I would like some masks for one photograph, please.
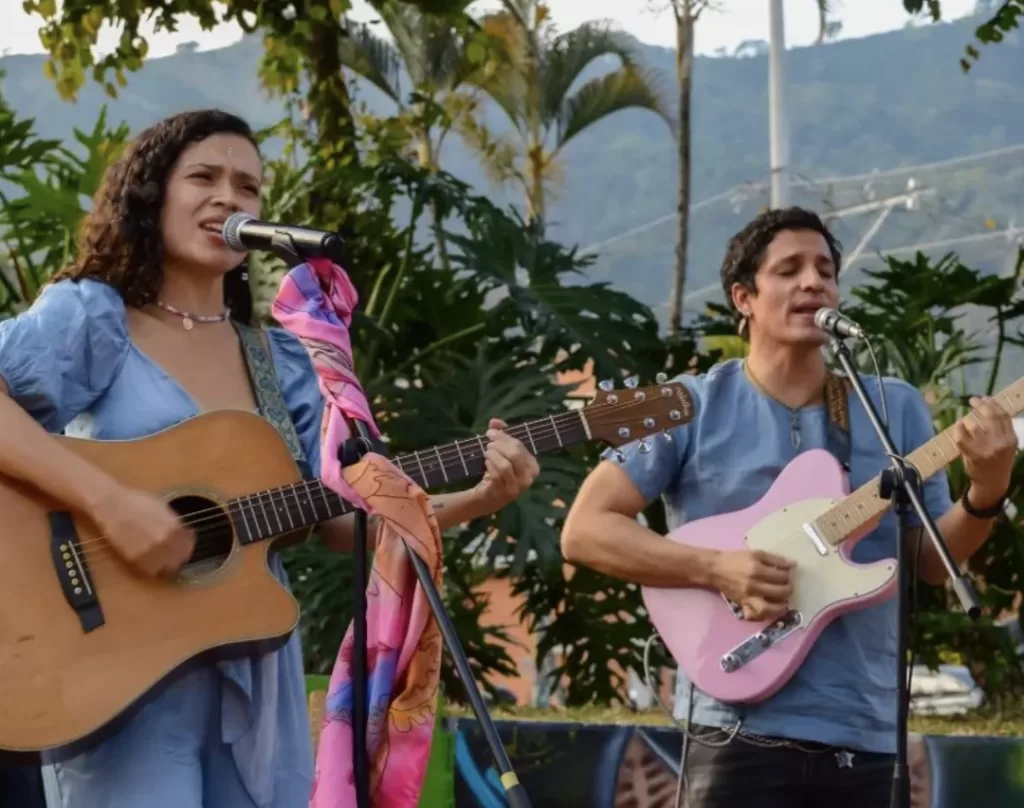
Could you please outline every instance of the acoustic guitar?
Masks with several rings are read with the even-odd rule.
[[[876,526],[892,504],[880,496],[878,476],[849,494],[845,476],[837,460],[825,450],[804,451],[786,465],[764,496],[746,509],[695,520],[671,532],[666,538],[683,545],[720,550],[763,550],[795,560],[794,591],[785,614],[775,621],[747,621],[738,605],[710,589],[643,587],[642,596],[650,617],[672,657],[697,688],[723,702],[758,703],[777,693],[799,668],[823,630],[842,614],[893,598],[898,578],[895,558],[887,558],[871,563],[856,563],[850,558],[854,545]],[[911,453],[906,459],[924,482],[959,456],[951,426]],[[993,397],[1011,417],[1024,410],[1024,382],[1022,378]]]
[[[280,646],[298,625],[299,604],[269,571],[269,549],[309,537],[315,524],[354,510],[318,480],[305,481],[278,431],[260,416],[240,411],[218,411],[197,416],[154,435],[128,441],[97,441],[59,437],[64,446],[124,483],[162,496],[198,536],[193,556],[175,578],[144,577],[122,561],[91,521],[23,484],[0,478],[0,752],[20,756],[84,745],[185,663],[209,652],[236,654]],[[659,379],[657,386],[639,388],[632,378],[623,390],[599,390],[591,404],[511,427],[508,431],[536,456],[594,439],[614,447],[670,429],[693,418],[693,403],[684,385]],[[396,465],[425,489],[483,475],[486,438],[478,436],[396,458]]]

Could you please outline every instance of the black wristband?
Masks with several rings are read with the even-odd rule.
[[[969,483],[961,498],[961,503],[965,511],[973,517],[981,519],[991,519],[1000,516],[1003,512],[1004,506],[1009,494],[1009,490],[991,507],[983,509],[976,508],[970,502],[968,495],[971,488]]]

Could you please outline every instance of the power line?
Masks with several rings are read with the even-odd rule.
[[[932,162],[866,173],[820,178],[816,179],[805,177],[792,183],[798,187],[804,188],[877,179],[885,177],[958,165],[1024,151],[1024,143],[1014,145]],[[598,242],[588,245],[580,250],[580,254],[588,254],[615,242],[628,238],[676,219],[678,212],[672,212]],[[763,192],[768,189],[770,183],[763,181],[755,181],[734,186],[689,207],[691,214],[696,211],[739,193]]]

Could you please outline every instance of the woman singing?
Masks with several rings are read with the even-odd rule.
[[[27,312],[0,324],[0,474],[25,481],[93,520],[123,559],[145,576],[175,572],[190,558],[195,538],[163,500],[118,482],[53,439],[51,433],[102,440],[132,439],[152,434],[200,413],[220,409],[258,410],[239,337],[230,320],[249,321],[251,301],[240,254],[228,248],[220,235],[223,221],[238,210],[259,216],[262,171],[260,154],[247,123],[222,111],[199,111],[172,116],[141,133],[107,173],[83,227],[77,259],[61,271]],[[307,805],[314,772],[298,632],[274,654],[191,668],[162,689],[112,735],[73,758],[52,765],[64,808],[251,808],[293,808]],[[533,482],[538,470],[535,459],[495,421],[498,431],[487,448],[487,477],[472,490],[432,498],[441,529],[499,510]],[[300,342],[281,329],[269,330],[270,358],[312,472],[319,471],[319,432],[324,405],[311,362]],[[320,525],[319,534],[330,547],[344,552],[352,543],[350,516]],[[279,556],[271,555],[273,573],[288,586]]]

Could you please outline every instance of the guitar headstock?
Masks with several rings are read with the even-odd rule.
[[[680,382],[667,382],[665,374],[657,374],[655,386],[639,387],[637,377],[631,377],[625,380],[623,389],[615,389],[611,381],[600,381],[594,400],[583,411],[592,438],[599,439],[612,447],[619,447],[641,438],[639,452],[648,452],[651,446],[645,439],[660,432],[666,440],[671,440],[669,429],[689,422],[694,416],[694,406],[689,390]]]

